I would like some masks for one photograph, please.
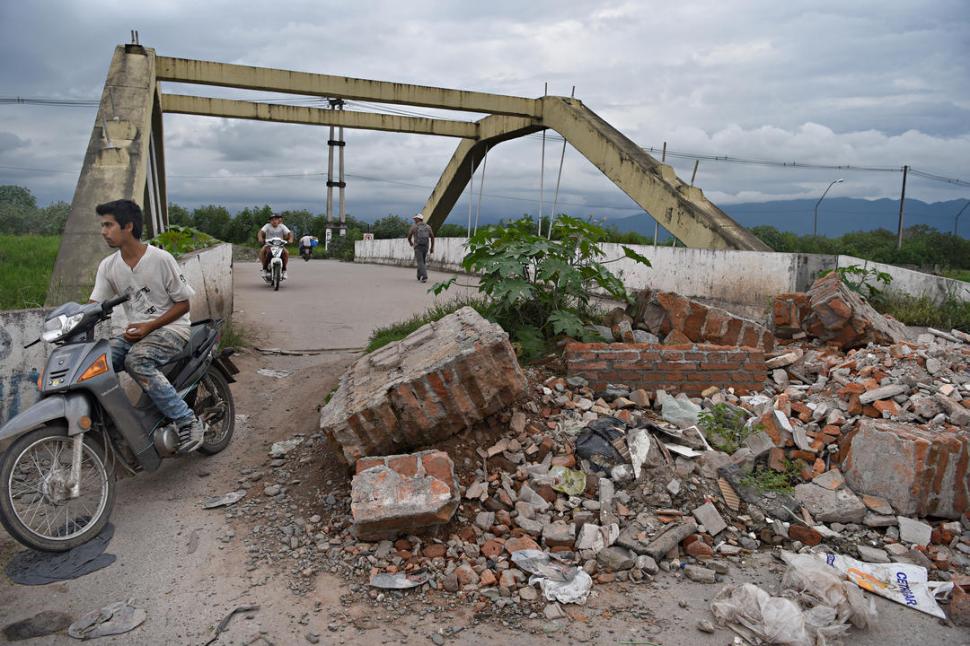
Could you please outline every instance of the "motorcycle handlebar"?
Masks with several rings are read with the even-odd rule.
[[[104,302],[101,305],[102,312],[105,314],[109,313],[113,308],[129,300],[129,295],[122,295]]]

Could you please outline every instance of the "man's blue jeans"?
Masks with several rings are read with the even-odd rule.
[[[182,351],[186,342],[178,334],[163,328],[152,332],[142,339],[133,344],[120,337],[110,338],[112,364],[115,371],[120,372],[123,368],[135,380],[151,399],[162,414],[180,425],[193,421],[194,414],[160,370],[162,365]]]

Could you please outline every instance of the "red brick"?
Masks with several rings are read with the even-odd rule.
[[[387,466],[403,476],[409,477],[417,475],[418,458],[414,455],[401,455],[387,458]]]
[[[385,463],[385,457],[365,457],[357,460],[355,467],[355,473],[360,473],[367,469],[378,466],[383,466]]]
[[[794,541],[798,541],[807,546],[814,546],[819,544],[822,540],[821,534],[813,528],[793,523],[788,529],[789,538]]]

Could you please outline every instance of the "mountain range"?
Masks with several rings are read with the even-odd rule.
[[[900,201],[886,198],[874,200],[851,198],[828,198],[818,208],[818,233],[823,236],[836,237],[850,232],[880,229],[897,230]],[[743,226],[749,228],[761,225],[769,225],[781,230],[803,235],[812,233],[814,210],[817,200],[803,199],[752,203],[725,204],[718,206]],[[946,233],[953,232],[955,217],[968,203],[967,199],[930,203],[914,199],[905,199],[904,226],[926,225]],[[605,224],[623,232],[636,232],[651,238],[654,233],[654,221],[647,213],[608,219]],[[959,236],[970,239],[970,208],[966,208],[959,219]],[[483,212],[480,219],[480,224],[492,224],[507,216]],[[466,224],[465,214],[453,212],[446,222],[462,225]]]

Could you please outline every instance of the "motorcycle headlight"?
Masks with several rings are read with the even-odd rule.
[[[66,336],[80,323],[84,316],[83,312],[70,316],[62,315],[46,320],[44,324],[44,328],[41,337],[45,342],[54,342],[59,340]]]

